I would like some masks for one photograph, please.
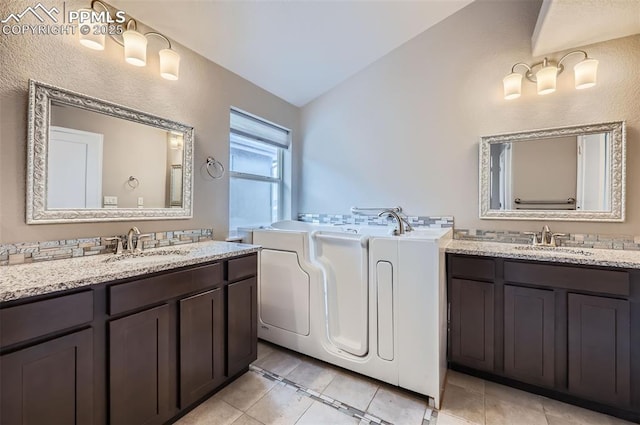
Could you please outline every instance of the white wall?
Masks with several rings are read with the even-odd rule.
[[[617,120],[627,120],[628,156],[628,181],[627,221],[622,224],[556,223],[552,227],[560,231],[640,234],[640,149],[637,145],[640,138],[640,78],[640,35],[584,47],[590,55],[600,60],[599,83],[595,88],[578,91],[574,89],[570,70],[559,76],[557,93],[538,97],[534,84],[523,82],[523,97],[507,102],[502,98],[502,79],[517,61],[533,62],[530,40],[540,5],[540,1],[494,1],[478,0],[410,41],[303,108],[302,113],[303,140],[301,162],[302,178],[299,201],[300,212],[348,213],[350,206],[402,205],[409,214],[454,215],[458,228],[505,229],[525,230],[539,228],[539,222],[478,220],[478,141],[480,136],[523,130]]]

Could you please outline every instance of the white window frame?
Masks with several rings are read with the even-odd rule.
[[[275,221],[281,220],[284,216],[283,212],[284,208],[284,182],[285,154],[286,148],[268,142],[250,133],[235,129],[230,126],[229,139],[229,148],[230,151],[233,143],[232,138],[232,134],[234,134],[268,146],[271,146],[277,149],[277,164],[278,172],[276,177],[271,177],[253,174],[233,171],[230,163],[229,176],[230,180],[234,178],[255,181],[274,183],[277,185],[277,197],[278,195],[277,211]],[[249,113],[231,107],[230,114],[237,113],[249,116],[268,125],[277,127],[287,131],[290,145],[291,131],[285,128]]]

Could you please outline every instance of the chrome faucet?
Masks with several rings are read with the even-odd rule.
[[[378,214],[378,217],[389,216],[395,218],[398,224],[396,229],[394,230],[394,234],[399,235],[405,234],[407,230],[408,231],[412,231],[412,227],[407,223],[405,221],[398,213],[392,210],[385,210]]]
[[[131,253],[134,251],[133,242],[133,236],[136,235],[136,236],[141,234],[140,233],[139,229],[135,226],[130,229],[129,230],[127,234],[127,248],[126,246],[127,251]]]
[[[526,234],[532,236],[532,246],[547,246],[556,247],[558,238],[561,237],[568,236],[563,233],[552,233],[548,225],[544,225],[541,232],[523,232]]]
[[[550,229],[548,225],[544,225],[541,232],[541,245],[550,245],[550,237],[551,233]]]
[[[138,235],[135,251],[136,252],[142,252],[144,247],[144,240],[152,238],[153,234],[149,233],[145,234],[142,234]]]
[[[123,251],[123,245],[122,238],[118,236],[113,236],[115,237],[111,237],[105,238],[105,241],[112,242],[116,242],[116,247],[114,253],[117,254],[121,254]]]

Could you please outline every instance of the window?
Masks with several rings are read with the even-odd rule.
[[[229,205],[230,229],[235,230],[239,227],[254,227],[271,224],[282,216],[284,189],[283,181],[284,155],[289,145],[289,131],[280,127],[234,109],[231,111],[230,146],[230,200]]]

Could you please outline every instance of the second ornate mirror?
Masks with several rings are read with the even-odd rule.
[[[480,218],[490,219],[551,220],[576,221],[625,221],[625,122],[610,122],[606,123],[538,130],[482,137],[480,144]]]

